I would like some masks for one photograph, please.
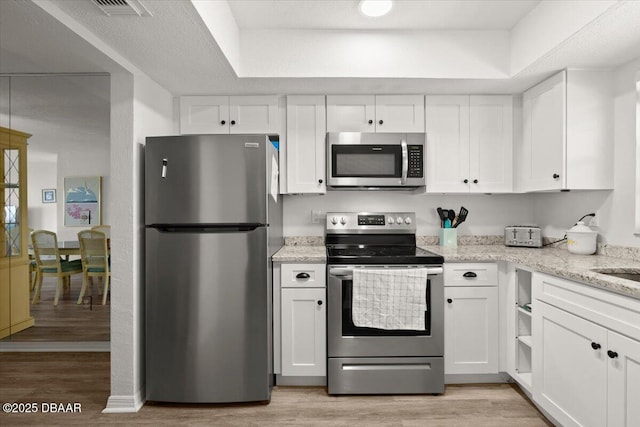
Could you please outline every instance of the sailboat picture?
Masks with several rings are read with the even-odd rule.
[[[92,226],[100,224],[100,204],[101,176],[95,177],[69,177],[65,178],[64,188],[65,206],[64,220],[65,226]]]

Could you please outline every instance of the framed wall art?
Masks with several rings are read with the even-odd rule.
[[[56,189],[43,189],[42,192],[42,203],[54,203],[57,201],[56,196]]]
[[[64,199],[65,203],[64,210],[64,222],[65,226],[91,226],[101,224],[101,176],[94,177],[66,177],[64,180]]]

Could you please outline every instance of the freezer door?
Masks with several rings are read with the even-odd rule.
[[[145,160],[145,224],[240,223],[266,223],[267,183],[266,149],[268,141],[266,135],[192,135],[173,137],[150,137],[146,139]]]
[[[193,233],[185,232],[163,232],[153,229],[146,229],[146,388],[148,400],[167,402],[211,403],[265,401],[270,399],[270,383],[273,377],[271,353],[271,287],[269,264],[266,253],[267,229],[262,227],[248,232]]]

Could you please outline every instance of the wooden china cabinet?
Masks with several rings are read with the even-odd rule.
[[[34,325],[34,320],[30,313],[29,297],[30,289],[30,263],[28,251],[29,232],[27,218],[27,162],[26,158],[27,140],[31,135],[26,133],[6,128],[0,126],[0,339],[25,329]]]

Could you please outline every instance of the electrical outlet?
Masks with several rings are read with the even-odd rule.
[[[312,210],[311,213],[311,222],[314,223],[322,223],[324,219],[325,215],[325,213],[321,211],[317,210]]]
[[[589,221],[589,226],[598,227],[599,227],[600,223],[600,211],[598,210],[596,211],[595,212],[595,216],[591,218],[590,223]]]

